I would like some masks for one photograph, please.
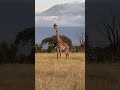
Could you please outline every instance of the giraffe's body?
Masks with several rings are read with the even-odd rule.
[[[60,52],[60,57],[63,50],[64,51],[66,55],[66,58],[70,57],[69,56],[69,45],[61,39],[57,29],[57,25],[56,24],[52,25],[54,26],[54,29],[56,33],[57,42],[55,46],[57,50],[57,58],[58,60],[58,55]]]

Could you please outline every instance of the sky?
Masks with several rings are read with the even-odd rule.
[[[34,0],[0,0],[0,3],[10,3],[8,4],[13,3],[32,3],[30,2],[34,3]]]
[[[28,1],[19,0],[15,1],[16,0],[10,0],[12,2],[10,3],[9,4],[9,0],[3,0],[5,1],[1,0],[0,1],[0,24],[1,22],[0,31],[1,29],[0,36],[0,42],[3,41],[10,43],[14,42],[15,38],[17,32],[24,30],[26,28],[35,26],[34,25],[34,12],[33,14],[34,9],[33,6],[34,8],[34,3],[30,2],[32,3],[23,3]],[[33,1],[31,0],[27,2]],[[17,2],[22,2],[20,3]]]
[[[70,3],[78,1],[81,2],[85,2],[85,0],[35,0],[35,12],[38,13],[42,12],[55,5],[58,4]]]

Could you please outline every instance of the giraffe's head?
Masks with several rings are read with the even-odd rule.
[[[56,29],[57,25],[56,23],[52,26],[54,26],[54,29]]]

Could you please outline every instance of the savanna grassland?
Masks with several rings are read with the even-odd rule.
[[[106,64],[108,63],[102,64],[103,63],[99,64],[92,63],[94,64],[89,64],[85,66],[86,68],[85,67],[86,73],[85,77],[86,79],[86,84],[85,82],[86,88],[86,90],[120,90],[120,64],[118,63],[109,64],[111,63]]]
[[[34,86],[35,83],[33,82],[35,81],[34,76],[35,78],[34,73],[34,64],[1,64],[0,67],[0,90],[34,90],[35,86],[34,88],[35,84]]]
[[[66,60],[65,58],[65,54],[62,54],[62,57],[57,60],[56,57],[56,53],[36,53],[35,56],[35,89],[38,90],[85,90],[85,62],[84,55],[86,54],[82,53],[72,53],[70,54],[70,58]]]

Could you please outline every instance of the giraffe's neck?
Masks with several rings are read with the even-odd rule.
[[[67,43],[63,42],[61,38],[57,29],[57,27],[54,28],[56,33],[58,46],[64,50],[66,47],[69,47]]]
[[[57,38],[57,42],[61,42],[62,41],[60,37],[59,33],[57,29],[57,26],[55,29]]]

